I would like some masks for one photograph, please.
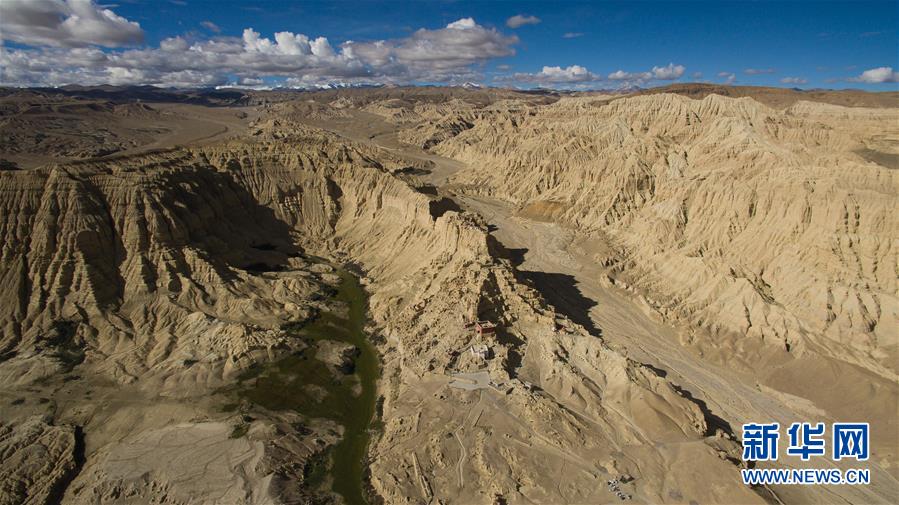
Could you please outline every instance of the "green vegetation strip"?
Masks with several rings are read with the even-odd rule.
[[[331,451],[332,489],[343,497],[348,505],[366,505],[364,485],[366,451],[369,441],[369,429],[375,411],[376,399],[376,382],[379,374],[377,356],[364,331],[367,305],[366,294],[354,276],[341,270],[341,283],[335,298],[347,306],[346,317],[330,312],[322,312],[314,320],[303,325],[291,325],[284,328],[311,344],[306,349],[266,366],[251,367],[238,377],[241,384],[237,391],[238,397],[271,410],[293,410],[309,418],[320,418],[332,420],[345,428],[344,437]],[[335,371],[333,367],[317,359],[315,341],[332,340],[350,344],[359,349],[353,373],[345,375]],[[359,394],[355,394],[354,388],[358,383],[361,387]]]

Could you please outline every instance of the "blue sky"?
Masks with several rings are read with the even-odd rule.
[[[119,1],[107,4],[83,0],[5,0],[0,3],[0,35],[4,40],[1,81],[6,84],[143,83],[162,85],[308,85],[325,82],[456,83],[470,80],[485,84],[523,87],[610,88],[698,81],[758,85],[896,90],[899,64],[897,41],[897,3],[892,2],[448,2],[262,2],[194,0]]]

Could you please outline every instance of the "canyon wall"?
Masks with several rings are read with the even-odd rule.
[[[445,209],[395,176],[397,157],[285,121],[263,124],[255,138],[207,146],[0,173],[2,325],[0,376],[6,386],[52,396],[52,417],[9,416],[1,427],[4,454],[25,454],[50,436],[66,441],[35,465],[47,468],[46,482],[29,492],[38,499],[65,490],[65,500],[76,502],[122,499],[177,503],[206,502],[219,495],[254,503],[296,499],[303,465],[290,464],[310,458],[310,442],[290,430],[298,420],[274,411],[255,421],[247,439],[229,436],[231,415],[215,410],[216,393],[250,365],[271,360],[296,346],[280,327],[323,308],[318,296],[334,282],[312,256],[318,253],[355,266],[368,283],[372,334],[382,356],[380,434],[370,450],[372,487],[388,503],[416,503],[430,495],[446,503],[493,499],[488,491],[519,503],[530,496],[561,500],[554,478],[544,472],[547,455],[575,454],[584,499],[595,499],[605,477],[626,471],[646,482],[644,494],[658,501],[672,500],[662,475],[688,461],[715,469],[715,487],[691,486],[687,474],[675,473],[691,496],[716,502],[735,495],[748,502],[761,498],[738,483],[733,459],[737,446],[728,432],[711,427],[700,407],[653,370],[613,352],[599,339],[551,310],[490,244],[485,225],[478,217]],[[501,411],[524,424],[500,422],[479,432],[474,471],[479,481],[462,495],[442,469],[455,447],[445,403],[422,387],[458,365],[473,337],[461,324],[475,317],[488,317],[500,323],[490,368],[493,380],[508,386]],[[501,481],[492,479],[494,459],[510,451],[503,439],[531,440],[515,447]],[[407,406],[429,401],[422,430],[408,431]],[[411,457],[402,447],[420,447],[431,443],[428,460]],[[186,453],[205,461],[203,474],[184,466]],[[13,470],[2,473],[3,485],[13,488],[24,478]],[[335,428],[312,434],[333,444]],[[67,441],[77,431],[78,442]]]
[[[469,167],[453,179],[464,192],[495,196],[519,206],[522,216],[562,222],[586,235],[609,243],[609,250],[594,253],[597,262],[610,265],[614,283],[640,291],[663,318],[688,324],[696,331],[713,335],[706,351],[744,348],[749,356],[758,342],[800,353],[806,349],[847,360],[889,378],[896,376],[899,299],[897,292],[897,240],[899,229],[895,211],[899,182],[894,158],[899,114],[895,109],[867,109],[801,102],[783,110],[774,110],[749,98],[734,99],[713,95],[697,100],[669,94],[614,99],[564,98],[555,104],[523,111],[500,111],[433,146],[434,152],[466,162]]]

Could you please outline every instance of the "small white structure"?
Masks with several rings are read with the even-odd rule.
[[[470,351],[472,355],[483,360],[488,360],[491,356],[491,349],[485,344],[475,344],[470,347]]]

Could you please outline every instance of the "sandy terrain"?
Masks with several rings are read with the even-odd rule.
[[[782,109],[793,105],[801,101],[808,101],[850,107],[865,107],[894,108],[899,107],[899,92],[870,93],[859,90],[809,90],[754,86],[738,86],[691,83],[685,84],[674,84],[641,91],[640,94],[677,93],[695,99],[700,99],[712,94],[737,98],[745,96],[749,97],[771,107]]]
[[[22,91],[0,97],[0,151],[4,159],[23,168],[31,168],[49,162],[127,155],[154,150],[169,149],[179,145],[193,145],[212,142],[242,134],[259,111],[253,107],[211,107],[180,103],[137,102],[125,103],[97,100],[86,101],[60,95],[48,96]]]
[[[127,101],[121,94],[4,96],[0,156],[22,169],[0,171],[0,292],[0,409],[0,503],[357,503],[365,492],[368,503],[891,503],[899,501],[897,474],[896,283],[896,110],[793,101],[771,108],[751,98],[662,94],[638,97],[527,95],[504,90],[399,89],[229,95],[240,107]],[[747,421],[854,420],[872,423],[871,486],[749,488],[740,482],[740,424]],[[334,452],[350,427],[296,402],[329,398],[328,380],[357,396],[364,390],[350,373],[359,346],[328,337],[355,308],[339,299],[338,264],[359,276],[369,309],[357,323],[377,353],[375,417],[361,446],[367,473],[348,479],[335,470]],[[890,99],[835,93],[817,99],[865,105]],[[494,322],[493,332],[476,333],[476,320]],[[788,458],[777,466],[804,466]]]
[[[517,207],[496,199],[465,195],[466,187],[448,183],[453,175],[468,168],[457,160],[444,159],[399,143],[383,124],[360,112],[361,120],[342,119],[328,123],[350,138],[371,142],[402,152],[404,156],[427,160],[435,165],[430,173],[420,176],[423,183],[436,186],[463,208],[478,213],[497,229],[492,233],[505,247],[523,275],[535,285],[555,308],[576,322],[601,334],[608,343],[638,361],[665,371],[667,378],[702,402],[712,415],[729,425],[736,426],[757,419],[769,419],[788,424],[796,419],[813,418],[846,419],[861,414],[865,419],[875,419],[880,434],[879,451],[882,455],[876,470],[880,484],[867,489],[846,489],[806,490],[802,493],[787,487],[776,490],[779,496],[798,500],[829,501],[833,493],[852,502],[865,503],[883,494],[890,496],[899,483],[896,479],[896,430],[894,412],[898,406],[895,380],[868,373],[851,364],[819,356],[806,356],[797,363],[789,353],[773,354],[763,349],[743,350],[748,356],[758,352],[766,358],[750,360],[750,364],[734,368],[731,355],[710,355],[704,345],[690,345],[689,327],[666,325],[664,317],[637,292],[618,289],[611,280],[612,271],[594,259],[608,252],[608,247],[601,239],[580,235],[537,214],[541,221],[520,217]],[[863,400],[848,404],[835,401],[832,389],[812,389],[811,384],[836,384],[849,378],[850,383],[867,383],[873,392]],[[820,120],[843,114],[842,109],[834,107],[830,116],[818,112]],[[886,143],[882,149],[895,149],[895,143]],[[526,207],[520,215],[528,215]]]

